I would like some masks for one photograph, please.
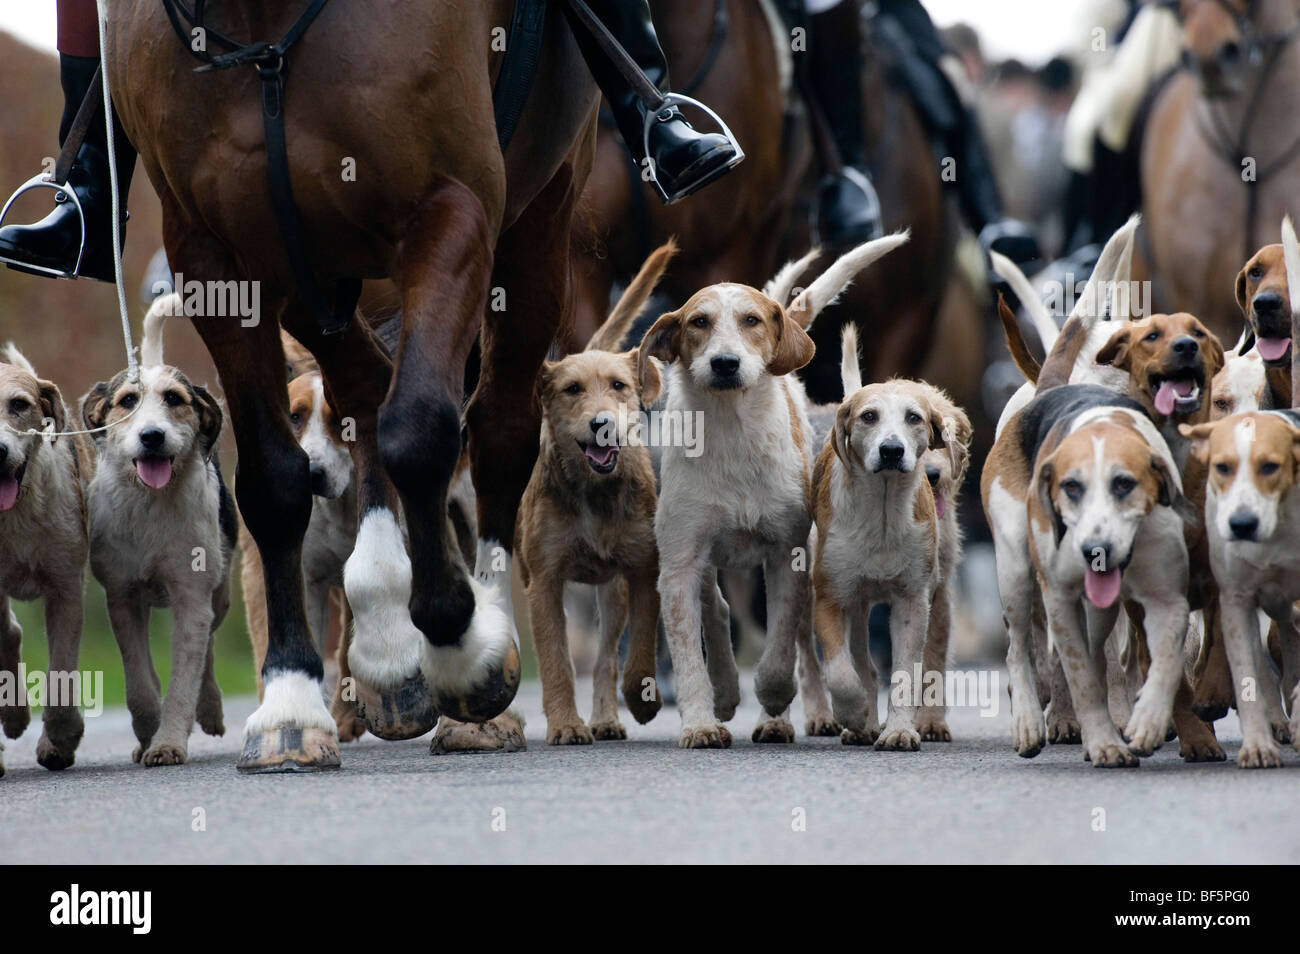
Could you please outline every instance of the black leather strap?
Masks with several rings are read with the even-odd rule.
[[[539,60],[548,0],[516,0],[507,41],[506,53],[493,92],[493,106],[500,149],[505,152],[517,127],[532,86]]]
[[[66,184],[73,164],[86,136],[92,122],[102,113],[103,99],[103,80],[102,69],[96,69],[93,78],[66,136],[52,174],[54,182],[60,185]]]

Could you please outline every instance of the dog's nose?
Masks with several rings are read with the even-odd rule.
[[[1171,346],[1174,353],[1184,358],[1192,358],[1199,352],[1199,344],[1196,339],[1188,335],[1184,335],[1174,340]]]
[[[148,450],[155,450],[159,448],[163,445],[165,438],[164,432],[158,428],[146,428],[140,432],[139,439],[142,447]]]
[[[327,477],[324,465],[312,462],[309,469],[312,494],[318,496],[322,496],[327,488]]]
[[[1268,291],[1259,293],[1252,299],[1252,306],[1257,315],[1265,317],[1271,317],[1280,313],[1283,302],[1281,295],[1276,292]]]
[[[1081,550],[1085,560],[1091,568],[1098,572],[1105,572],[1114,568],[1111,559],[1111,546],[1108,542],[1093,538],[1084,540],[1081,544]]]
[[[6,463],[9,452],[9,448],[4,444],[0,444],[0,464]]]
[[[607,428],[613,425],[615,421],[613,414],[609,412],[600,412],[589,421],[589,427],[593,434],[599,434],[602,428]]]
[[[728,378],[735,376],[740,367],[740,358],[733,354],[719,354],[710,359],[710,365],[714,373],[719,377]]]
[[[888,438],[879,445],[879,453],[882,464],[896,466],[901,463],[905,452],[905,448],[902,442],[895,438]]]
[[[1229,527],[1234,537],[1239,540],[1253,540],[1260,524],[1258,516],[1247,511],[1238,511],[1229,517]]]
[[[934,465],[927,465],[925,473],[928,481],[932,486],[937,484],[941,475],[940,469]]]

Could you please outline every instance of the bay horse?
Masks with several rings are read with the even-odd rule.
[[[574,236],[577,297],[574,328],[567,350],[579,350],[605,319],[614,282],[627,282],[652,250],[674,235],[682,247],[659,290],[678,303],[699,289],[725,280],[760,286],[777,270],[780,248],[812,151],[805,124],[787,122],[793,67],[789,35],[771,0],[650,0],[653,17],[674,83],[724,116],[746,152],[745,162],[689,201],[665,207],[639,175],[613,125],[600,125],[593,168],[580,204]]]
[[[1139,243],[1152,284],[1155,311],[1194,313],[1226,342],[1236,339],[1242,318],[1234,296],[1234,279],[1241,266],[1263,245],[1275,242],[1282,217],[1295,209],[1300,189],[1300,131],[1295,124],[1295,108],[1300,99],[1300,0],[1180,0],[1184,69],[1173,76],[1154,99],[1142,136],[1141,171],[1145,241]]]
[[[549,5],[530,104],[503,156],[493,115],[493,81],[502,59],[493,41],[511,24],[512,0],[450,0],[434,4],[363,0],[328,4],[293,48],[283,103],[293,188],[308,254],[324,290],[354,279],[391,278],[400,293],[402,336],[391,364],[363,322],[354,319],[342,333],[325,335],[294,282],[272,207],[258,76],[247,67],[198,74],[158,0],[115,0],[103,52],[118,111],[162,204],[165,247],[173,270],[204,282],[261,282],[262,320],[251,328],[232,318],[195,316],[195,324],[219,371],[238,449],[237,501],[263,562],[269,627],[264,700],[245,725],[241,771],[309,770],[339,765],[336,729],[320,697],[321,666],[304,617],[300,548],[312,505],[307,460],[291,434],[279,325],[304,344],[320,363],[329,397],[351,434],[361,516],[357,544],[345,570],[345,587],[355,621],[349,658],[358,704],[371,730],[384,737],[407,738],[430,729],[438,713],[463,721],[487,721],[508,707],[520,677],[508,582],[517,508],[537,453],[540,415],[532,397],[534,376],[569,308],[569,229],[574,204],[590,168],[596,121],[597,91],[557,3]],[[228,0],[207,6],[212,29],[242,41],[279,40],[304,6]],[[447,493],[465,425],[478,502],[479,547],[473,574],[466,568],[447,520]],[[462,416],[464,363],[481,331],[479,383]]]

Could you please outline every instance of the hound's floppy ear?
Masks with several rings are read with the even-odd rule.
[[[1054,455],[1044,460],[1039,466],[1035,479],[1035,486],[1040,505],[1052,522],[1055,546],[1059,547],[1066,530],[1064,523],[1059,513],[1056,509],[1051,493],[1051,487],[1054,476]]]
[[[1243,315],[1248,317],[1249,313],[1248,304],[1246,297],[1247,273],[1250,266],[1250,261],[1248,261],[1239,272],[1236,278],[1235,287],[1235,294],[1236,300]]]
[[[789,374],[809,363],[815,352],[815,346],[812,340],[801,325],[790,317],[786,311],[782,308],[778,322],[778,335],[773,355],[767,366],[767,371],[774,376]]]
[[[61,393],[56,385],[52,381],[38,379],[38,389],[43,418],[52,419],[54,423],[54,429],[56,433],[64,431],[67,427],[67,412]]]
[[[846,467],[852,469],[853,465],[848,449],[853,421],[853,410],[851,402],[846,399],[839,407],[831,434],[832,449]]]
[[[1190,442],[1190,452],[1193,457],[1203,464],[1208,464],[1209,450],[1208,451],[1209,438],[1218,422],[1200,424],[1193,426],[1184,423],[1179,425],[1178,429],[1180,434]]]
[[[544,361],[538,373],[535,384],[535,394],[538,400],[542,400],[553,382],[554,372],[558,362],[549,361]]]
[[[109,406],[110,392],[110,382],[97,382],[81,399],[79,403],[79,412],[84,428],[91,430],[95,430],[104,426]],[[101,439],[102,434],[96,434],[92,436],[97,440]]]
[[[666,364],[670,364],[679,358],[682,334],[681,321],[681,310],[662,314],[647,331],[637,349],[637,376],[643,392],[646,386],[648,371],[650,364],[649,358],[654,357]]]
[[[1131,340],[1131,326],[1115,332],[1112,336],[1097,354],[1095,360],[1097,364],[1111,365],[1120,370],[1129,370],[1129,352]]]
[[[199,447],[205,462],[212,459],[223,422],[223,414],[217,401],[203,386],[193,386],[196,410],[199,420]]]
[[[640,348],[627,352],[627,357],[631,373],[636,376],[640,386],[640,400],[642,407],[647,408],[654,404],[660,394],[662,386],[661,374],[654,359],[646,361],[643,370],[640,361]]]
[[[960,481],[963,476],[969,459],[969,444],[972,434],[971,425],[967,416],[957,407],[954,415],[942,417],[944,443],[948,452],[953,478]]]
[[[930,427],[930,440],[928,448],[933,450],[944,449],[948,446],[949,440],[954,436],[951,429],[953,422],[949,418],[946,422],[937,411],[927,404],[927,417]]]
[[[1222,343],[1216,335],[1202,324],[1202,329],[1207,333],[1202,345],[1209,365],[1205,377],[1208,382],[1226,365],[1226,355]]]
[[[1199,516],[1195,507],[1183,494],[1179,475],[1175,469],[1171,469],[1166,461],[1154,453],[1151,457],[1151,467],[1156,479],[1158,491],[1157,502],[1163,506],[1169,506],[1190,526],[1198,526]]]

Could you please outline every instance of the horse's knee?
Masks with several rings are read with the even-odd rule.
[[[272,453],[256,455],[242,454],[236,471],[235,492],[240,513],[250,533],[263,553],[283,549],[297,545],[305,535],[312,509],[308,457],[297,444],[292,442]]]
[[[394,392],[381,410],[378,423],[377,442],[381,461],[394,485],[404,493],[424,493],[447,488],[460,452],[460,418],[457,404],[444,396],[432,394],[411,394],[409,388]]]

